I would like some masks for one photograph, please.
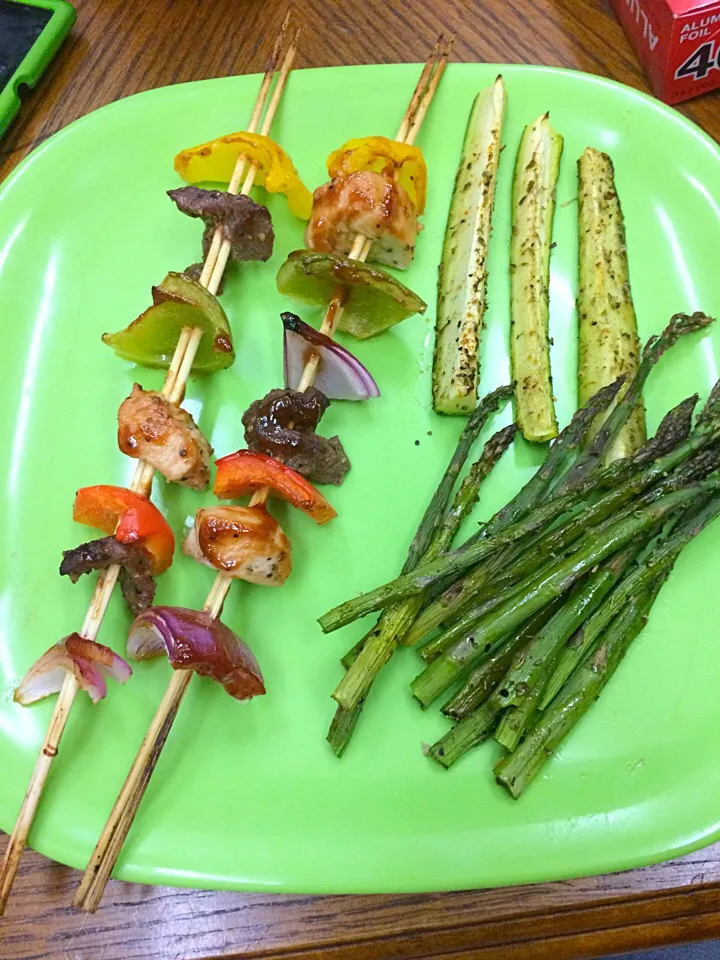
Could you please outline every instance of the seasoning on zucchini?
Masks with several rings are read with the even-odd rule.
[[[558,430],[553,398],[549,344],[549,290],[550,256],[556,188],[564,139],[550,125],[548,113],[524,128],[517,155],[512,192],[512,230],[510,260],[511,295],[511,349],[512,377],[515,383],[515,400],[516,420],[526,441],[545,442],[557,436]]]
[[[624,224],[619,198],[615,188],[613,164],[609,156],[593,148],[587,148],[578,162],[579,256],[579,293],[578,298],[579,340],[578,393],[580,406],[601,387],[624,375],[628,384],[638,369],[640,350],[635,312],[631,296]],[[640,447],[646,438],[645,410],[641,399],[608,453],[608,460],[629,456]]]
[[[503,79],[499,75],[494,84],[476,96],[469,120],[447,223],[439,278],[435,349],[432,380],[433,406],[436,412],[454,415],[470,414],[475,407],[479,380],[479,343],[481,326],[486,307],[487,259],[504,114],[507,96]]]

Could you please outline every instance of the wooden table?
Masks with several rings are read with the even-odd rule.
[[[522,888],[417,896],[329,897],[251,895],[187,891],[110,883],[101,911],[92,919],[69,908],[78,875],[33,853],[26,854],[5,921],[0,922],[1,960],[148,960],[287,956],[297,960],[321,956],[331,960],[384,960],[391,958],[525,958],[563,960],[720,936],[720,844],[677,861],[624,874]],[[0,179],[37,144],[69,122],[114,99],[157,86],[221,75],[261,71],[286,5],[276,0],[146,0],[75,0],[79,19],[69,40],[0,146]],[[458,33],[453,57],[462,60],[510,61],[559,65],[602,74],[645,90],[646,83],[606,0],[406,0],[388,4],[387,0],[296,0],[297,17],[305,29],[298,66],[424,60],[438,32],[449,29]],[[720,139],[720,91],[681,108],[713,136]]]

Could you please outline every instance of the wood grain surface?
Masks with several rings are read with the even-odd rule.
[[[0,960],[200,960],[257,957],[326,958],[330,960],[384,960],[404,958],[568,960],[720,936],[720,844],[674,862],[618,875],[522,888],[417,896],[330,897],[250,895],[155,888],[112,882],[96,917],[76,913],[69,905],[80,875],[28,851],[5,919],[0,922]],[[110,101],[147,89],[172,83],[262,70],[287,4],[273,0],[75,0],[79,19],[70,37],[0,145],[0,179],[36,145],[73,120]],[[295,11],[304,31],[298,67],[380,62],[422,61],[440,30],[456,31],[455,60],[556,64],[604,75],[646,90],[643,74],[606,0],[396,0],[296,0]],[[720,91],[684,105],[681,110],[720,140]],[[0,856],[7,839],[0,836]]]

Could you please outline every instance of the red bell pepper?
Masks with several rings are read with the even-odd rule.
[[[138,542],[151,556],[153,563],[153,573],[158,574],[167,569],[172,562],[175,542],[173,532],[162,514],[148,498],[125,488],[109,485],[97,485],[83,488],[77,491],[73,509],[73,520],[100,530],[124,543]]]
[[[241,450],[216,461],[217,471],[213,492],[219,499],[237,499],[249,492],[267,487],[307,514],[319,524],[327,523],[338,515],[336,511],[318,490],[305,478],[281,462],[267,455],[246,450]]]

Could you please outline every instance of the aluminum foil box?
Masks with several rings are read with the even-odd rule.
[[[720,0],[611,0],[612,5],[647,75],[654,93],[665,102],[675,104],[720,87]]]

